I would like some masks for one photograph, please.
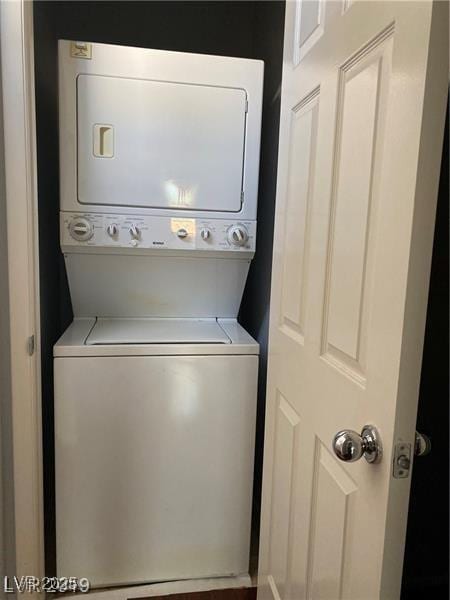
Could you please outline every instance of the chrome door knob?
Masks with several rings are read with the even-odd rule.
[[[415,443],[414,452],[415,456],[424,456],[428,455],[431,451],[431,440],[427,435],[420,433],[416,431],[415,436]]]
[[[381,461],[382,450],[380,438],[377,429],[371,425],[365,425],[360,434],[352,430],[341,430],[334,436],[332,445],[334,452],[339,459],[346,462],[353,462],[358,460],[363,456],[370,463],[375,463]]]

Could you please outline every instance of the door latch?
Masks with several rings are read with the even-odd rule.
[[[400,442],[395,445],[394,453],[393,472],[394,478],[406,478],[409,476],[411,463],[411,443]]]
[[[430,440],[427,436],[416,431],[415,435],[414,450],[411,443],[403,442],[399,442],[395,445],[393,465],[393,478],[407,478],[410,472],[412,455],[413,450],[415,456],[426,456],[431,450],[431,444]]]

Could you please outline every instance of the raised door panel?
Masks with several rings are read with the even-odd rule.
[[[269,569],[268,584],[273,596],[277,600],[286,598],[289,587],[289,549],[291,545],[292,519],[295,508],[295,474],[298,469],[298,452],[300,421],[299,415],[280,392],[277,392],[275,418],[273,475],[271,501],[270,533],[271,545],[269,549]]]
[[[294,50],[293,54],[294,60],[296,66],[318,41],[322,35],[324,30],[324,17],[326,5],[326,0],[297,0],[296,5],[294,43]]]
[[[299,343],[303,343],[305,331],[310,229],[311,223],[311,207],[313,195],[312,183],[315,169],[315,153],[319,96],[319,90],[316,89],[292,109],[290,119],[290,156],[287,191],[285,234],[283,256],[283,280],[280,321],[281,330]]]
[[[316,458],[314,478],[311,526],[309,553],[309,563],[307,585],[307,597],[316,600],[340,600],[342,596],[346,564],[344,562],[348,538],[348,534],[352,519],[352,500],[357,490],[357,486],[320,441],[316,440]]]
[[[383,157],[384,125],[391,71],[392,29],[390,28],[351,58],[339,70],[336,139],[335,147],[325,295],[322,352],[324,358],[361,384],[365,385],[367,370],[368,321],[370,314],[370,303],[373,274],[373,258],[376,239],[376,223],[379,176]]]

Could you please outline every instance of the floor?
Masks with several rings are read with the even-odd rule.
[[[167,596],[152,597],[152,600],[178,600],[256,600],[256,590],[255,586],[250,588],[230,589],[203,591],[205,592],[198,592],[178,594]],[[130,596],[129,600],[133,600],[133,596]],[[145,598],[141,600],[146,600]]]
[[[185,598],[192,600],[253,600],[253,596],[246,594],[246,589],[252,589],[255,585],[249,575],[236,576],[200,579],[186,580],[158,583],[120,587],[98,589],[93,589],[81,596],[87,600],[149,600],[147,599],[158,600],[162,598],[166,600],[181,600]],[[79,593],[55,594],[55,598],[80,597]],[[233,594],[236,589],[238,595]],[[216,594],[210,597],[211,592]],[[221,592],[226,592],[225,597]]]

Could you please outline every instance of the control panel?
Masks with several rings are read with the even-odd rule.
[[[256,221],[237,221],[218,219],[198,219],[129,215],[61,212],[61,245],[65,247],[70,246],[84,246],[151,249],[222,251],[251,252],[255,251]]]

